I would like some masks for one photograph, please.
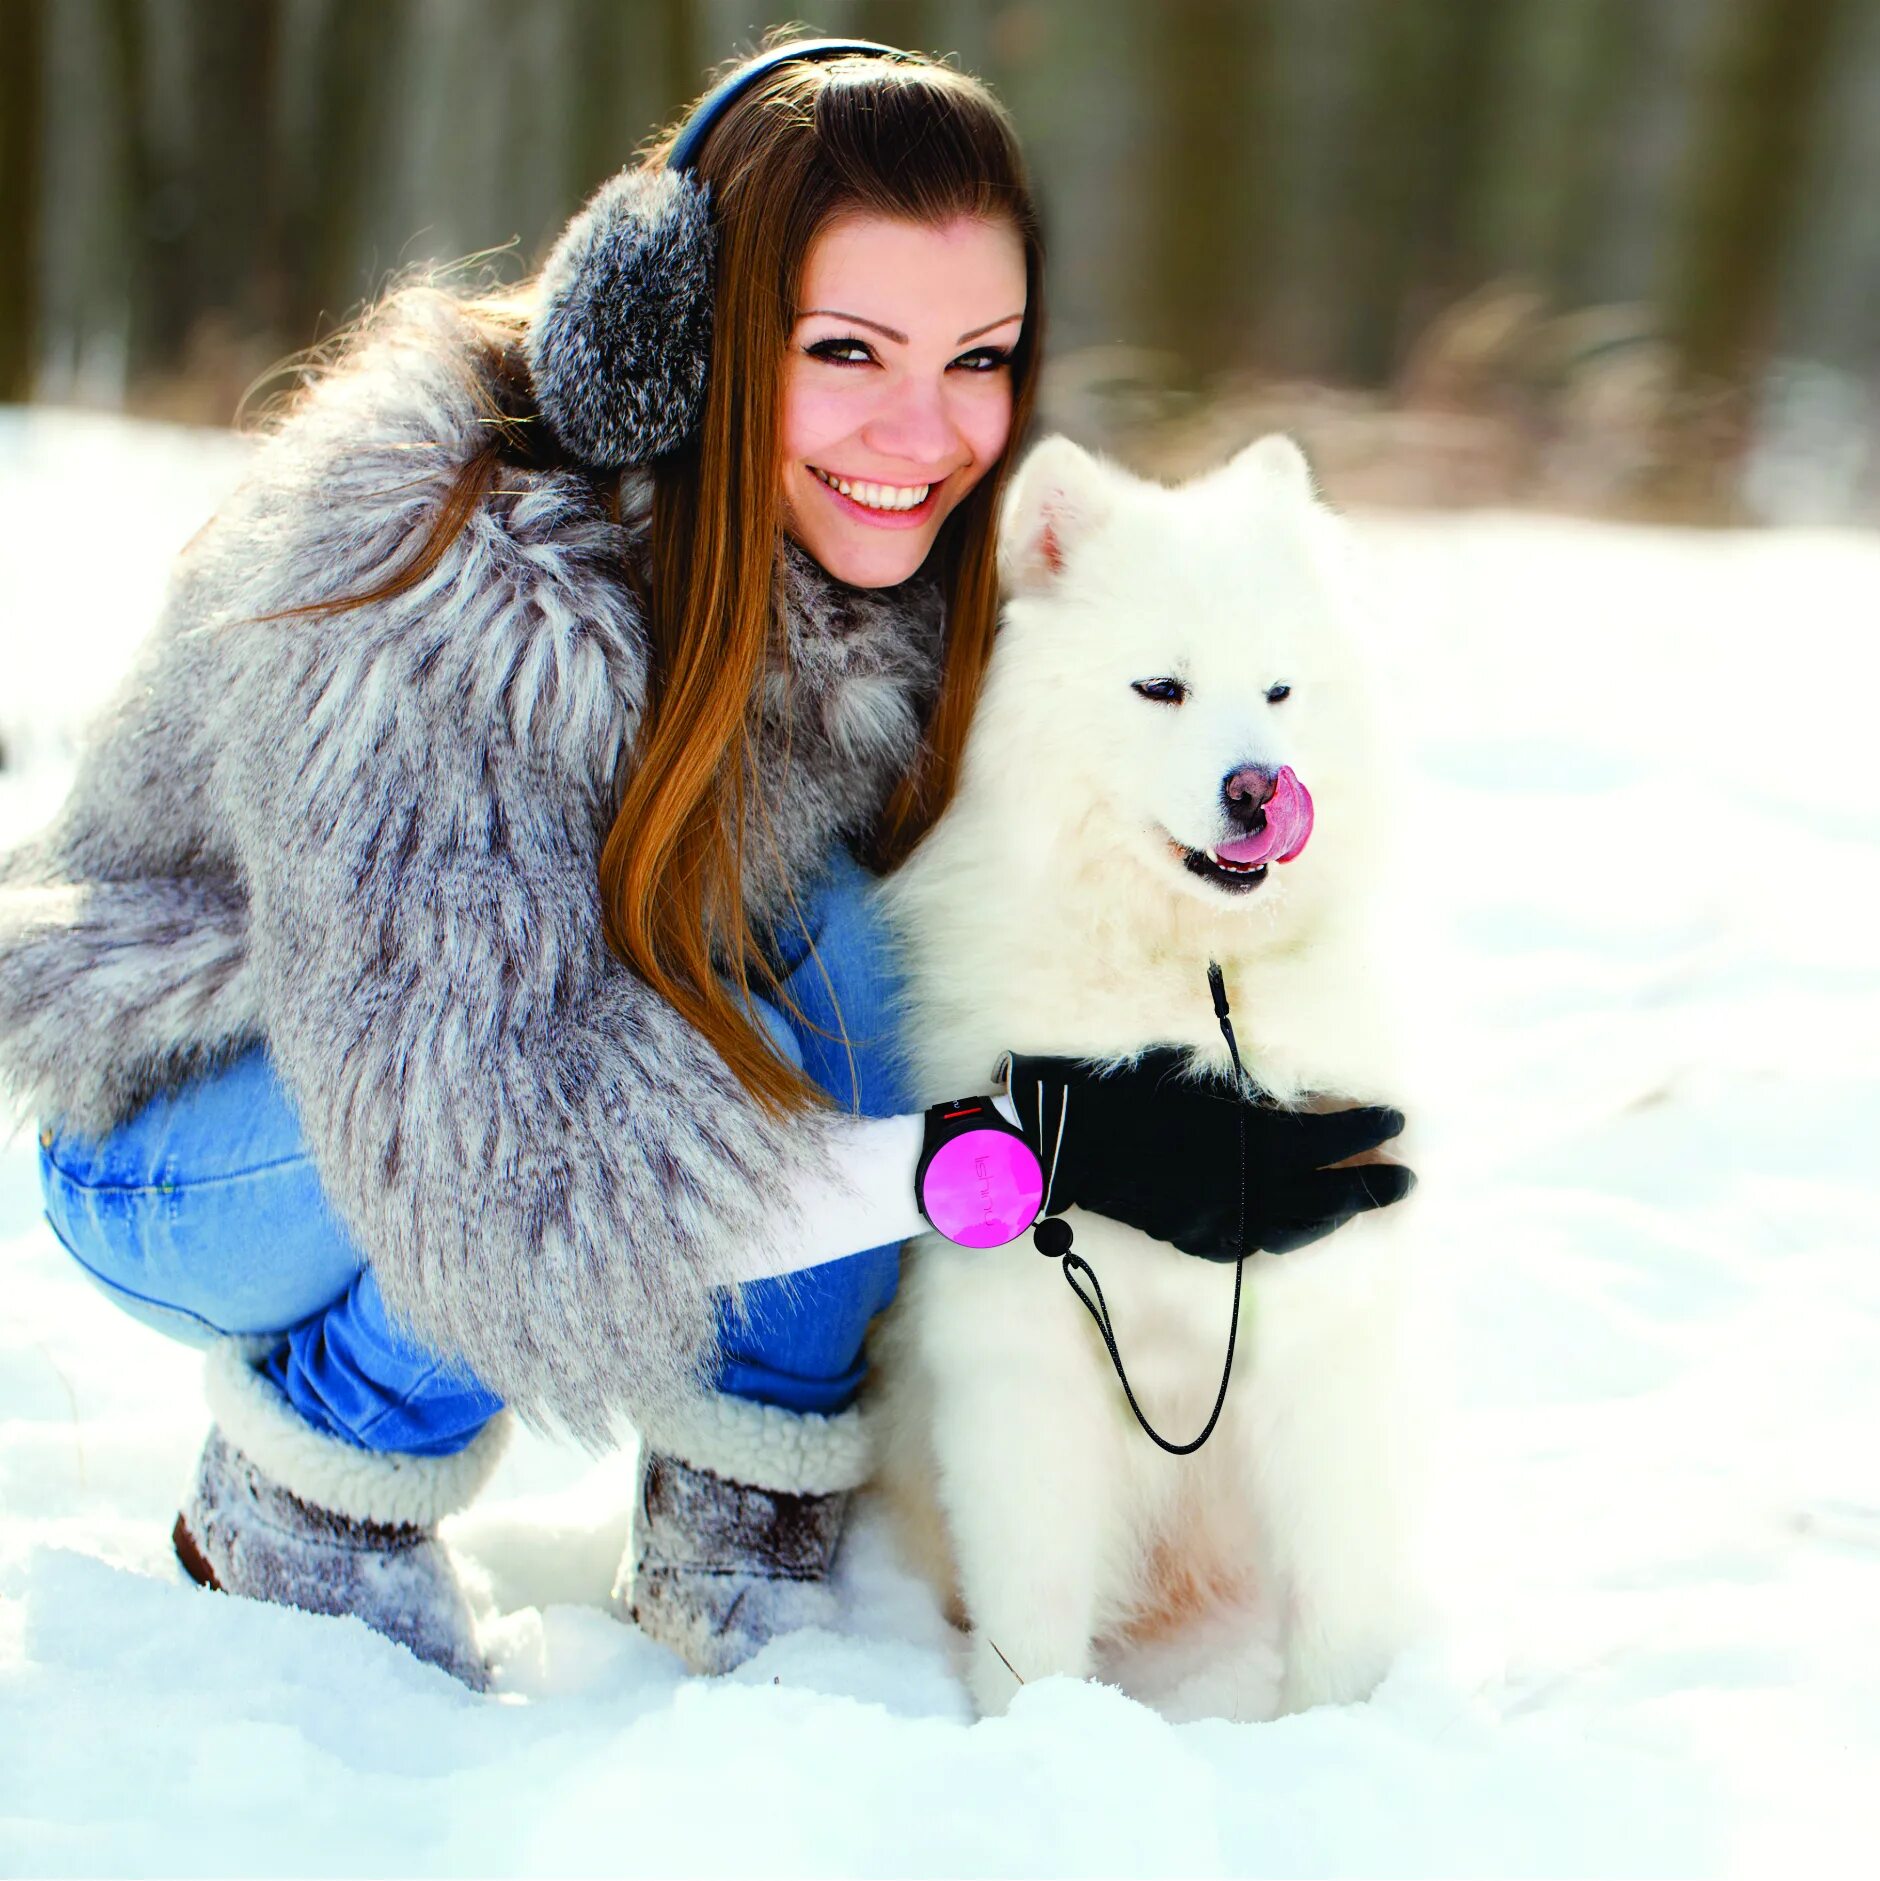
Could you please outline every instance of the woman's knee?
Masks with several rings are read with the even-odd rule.
[[[101,1140],[50,1130],[41,1136],[40,1167],[47,1219],[61,1242],[88,1274],[125,1310],[172,1335],[202,1343],[219,1335],[282,1333],[345,1291],[362,1262],[326,1203],[290,1103],[259,1047],[223,1068],[161,1097]]]

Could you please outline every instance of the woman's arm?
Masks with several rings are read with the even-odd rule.
[[[740,1281],[771,1278],[910,1238],[928,1229],[916,1199],[915,1179],[924,1143],[924,1117],[918,1113],[884,1118],[839,1117],[828,1122],[830,1156],[827,1168],[807,1171],[798,1178],[777,1232],[761,1245],[749,1248],[747,1269],[737,1274]],[[1019,1112],[1010,1098],[1000,1093],[991,1100],[1008,1123],[1019,1124]]]
[[[832,1151],[827,1167],[798,1175],[776,1231],[743,1251],[739,1281],[766,1280],[907,1239],[927,1228],[915,1200],[914,1179],[922,1148],[923,1118],[915,1114],[882,1118],[836,1117],[827,1125]]]
[[[1010,1059],[1013,1090],[992,1097],[993,1105],[1040,1151],[1052,1214],[1074,1205],[1113,1218],[1197,1257],[1228,1261],[1257,1251],[1288,1252],[1320,1239],[1357,1214],[1391,1205],[1411,1192],[1415,1175],[1379,1149],[1403,1130],[1403,1114],[1383,1106],[1351,1106],[1327,1111],[1285,1110],[1252,1096],[1239,1099],[1225,1080],[1189,1076],[1185,1052],[1157,1047],[1125,1065],[1102,1068],[1078,1061],[1021,1056]],[[791,1199],[792,1229],[757,1251],[748,1278],[763,1278],[907,1238],[927,1227],[916,1203],[914,1181],[924,1143],[923,1118],[840,1119],[833,1127],[833,1171],[799,1177]]]
[[[778,1121],[753,1104],[708,1043],[608,952],[602,940],[595,861],[645,693],[645,644],[621,567],[624,539],[576,478],[549,474],[481,505],[431,574],[396,598],[328,615],[255,622],[278,608],[368,589],[426,538],[454,465],[475,437],[476,406],[455,391],[464,369],[419,332],[382,372],[360,367],[273,441],[248,496],[200,548],[220,569],[213,737],[217,818],[250,897],[249,959],[269,1044],[331,1201],[369,1258],[389,1307],[423,1340],[457,1355],[525,1416],[553,1417],[590,1441],[693,1390],[714,1356],[715,1290],[750,1270],[752,1249],[787,1234],[796,1183],[827,1164],[821,1120]]]

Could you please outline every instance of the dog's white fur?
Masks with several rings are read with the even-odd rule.
[[[1114,1059],[1173,1042],[1212,1068],[1228,1064],[1204,978],[1210,959],[1222,965],[1246,1070],[1285,1103],[1400,1100],[1368,902],[1382,856],[1385,776],[1365,691],[1349,547],[1290,440],[1269,436],[1211,475],[1174,490],[1142,483],[1059,438],[1042,444],[1016,477],[1004,523],[1007,608],[953,805],[886,891],[910,976],[910,1028],[923,1103],[985,1089],[1003,1050]],[[1192,1458],[1166,1456],[1135,1425],[1091,1320],[1031,1243],[971,1252],[929,1235],[912,1249],[900,1301],[875,1334],[884,1426],[881,1483],[923,1568],[961,1603],[972,1630],[969,1682],[983,1712],[1001,1712],[1019,1683],[1052,1674],[1110,1675],[1175,1715],[1258,1716],[1366,1695],[1416,1624],[1413,1462],[1400,1307],[1407,1266],[1402,1207],[1362,1217],[1307,1250],[1248,1262],[1237,1366],[1219,1430]],[[1165,1435],[1183,1442],[1202,1427],[1218,1387],[1232,1293],[1232,1269],[1200,1262],[1106,1219],[1071,1210],[1076,1246],[1100,1275],[1138,1400]],[[1246,762],[1291,765],[1315,798],[1316,823],[1304,853],[1236,896],[1187,871],[1169,837],[1194,850],[1227,840],[1222,780]],[[1182,679],[1181,704],[1145,700],[1133,680]]]

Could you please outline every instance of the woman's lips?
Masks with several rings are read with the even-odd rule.
[[[845,515],[877,527],[891,530],[919,528],[932,516],[944,478],[929,485],[926,495],[920,503],[908,508],[895,510],[877,509],[856,501],[836,488],[812,467],[807,467],[814,483]]]

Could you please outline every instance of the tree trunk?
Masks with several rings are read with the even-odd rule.
[[[1790,214],[1804,174],[1808,137],[1832,42],[1840,0],[1737,0],[1720,11],[1715,48],[1691,143],[1677,239],[1661,297],[1665,326],[1677,362],[1675,388],[1660,431],[1659,466],[1647,498],[1656,513],[1684,520],[1726,519],[1735,511],[1737,479],[1753,426],[1757,385],[1766,366]]]
[[[117,128],[117,163],[123,209],[121,240],[126,286],[124,320],[124,377],[129,387],[164,350],[158,334],[164,325],[156,283],[166,274],[160,258],[162,238],[158,230],[158,190],[148,132],[145,16],[141,0],[104,0],[103,19],[107,50],[105,82],[113,103],[109,116]]]
[[[1478,158],[1487,123],[1486,104],[1496,10],[1492,0],[1367,0],[1360,14],[1363,91],[1352,129],[1347,190],[1336,238],[1342,249],[1339,289],[1345,309],[1344,368],[1363,384],[1391,383],[1418,326],[1471,282],[1473,230],[1459,216],[1455,195]]]
[[[45,25],[41,0],[0,0],[0,42],[11,78],[0,90],[0,252],[9,258],[0,275],[0,401],[25,402],[32,394],[37,358],[37,311],[40,285],[39,232],[43,122]]]
[[[1145,91],[1144,192],[1148,218],[1138,279],[1135,327],[1149,343],[1178,358],[1188,370],[1205,374],[1244,360],[1250,353],[1259,310],[1261,267],[1268,231],[1257,186],[1259,139],[1268,114],[1262,107],[1268,27],[1264,8],[1229,0],[1175,0],[1133,16],[1139,47],[1138,78]]]
[[[404,46],[404,9],[395,21],[378,0],[333,0],[315,43],[308,82],[312,91],[311,136],[285,178],[280,217],[281,238],[291,258],[281,318],[283,337],[290,348],[305,348],[342,323],[371,289],[378,258],[371,252],[369,231],[374,186],[384,172],[387,99]]]
[[[952,10],[930,4],[928,0],[860,0],[854,11],[853,36],[928,54],[943,53],[947,48],[938,42],[945,36],[936,15]]]

